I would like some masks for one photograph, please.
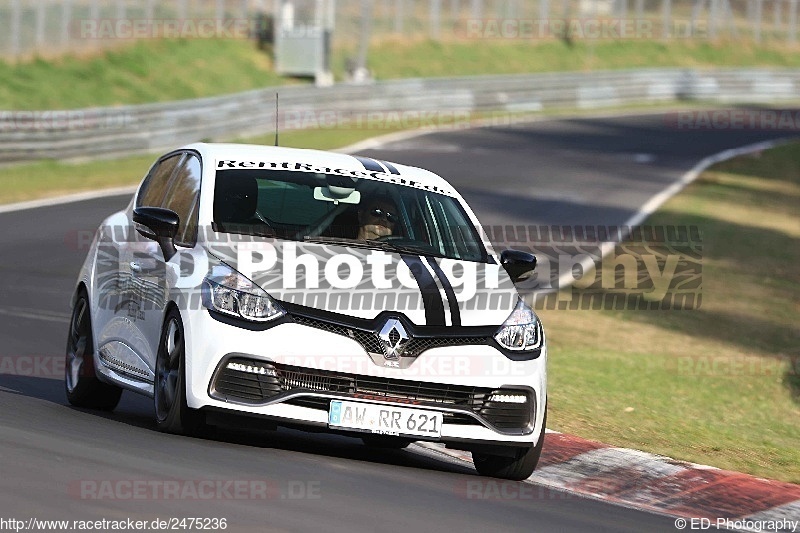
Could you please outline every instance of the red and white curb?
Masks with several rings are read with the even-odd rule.
[[[741,531],[768,531],[800,533],[800,485],[759,478],[753,476],[685,462],[636,450],[615,447],[569,435],[547,431],[538,469],[524,483],[661,514],[688,519],[684,527],[707,525]],[[510,482],[487,480],[461,488],[467,497],[478,499],[529,498],[554,497],[539,491],[522,492]],[[446,449],[438,444],[421,442],[412,445],[413,451],[459,464],[472,463],[469,452]]]

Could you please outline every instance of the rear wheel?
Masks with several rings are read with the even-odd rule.
[[[177,310],[173,309],[167,314],[162,331],[157,356],[154,389],[154,404],[157,428],[168,433],[195,435],[204,427],[204,418],[202,413],[188,407],[186,399],[185,356],[185,346],[184,331],[180,315]]]
[[[516,450],[509,456],[502,456],[472,451],[473,461],[476,469],[480,475],[519,481],[526,479],[535,471],[543,448],[547,410],[545,405],[545,411],[540,438],[536,445],[528,448],[520,448]]]
[[[91,318],[87,293],[81,289],[72,311],[66,349],[65,372],[65,388],[67,398],[70,404],[79,407],[111,411],[118,405],[122,392],[121,388],[101,382],[97,377],[95,372]]]

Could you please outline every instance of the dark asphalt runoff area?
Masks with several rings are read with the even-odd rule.
[[[223,433],[206,440],[165,435],[154,429],[151,400],[126,392],[118,409],[109,415],[69,407],[64,397],[62,377],[70,295],[94,230],[102,218],[126,205],[128,197],[113,197],[0,214],[0,441],[0,519],[117,520],[121,519],[226,518],[228,531],[524,531],[528,532],[675,531],[672,519],[537,487],[479,478],[470,467],[408,451],[375,451],[343,436],[288,431]],[[676,130],[660,115],[613,118],[582,118],[430,134],[365,152],[369,156],[431,169],[449,179],[469,201],[484,224],[622,224],[651,197],[676,181],[701,158],[722,150],[782,136],[776,131],[718,130]],[[216,483],[218,497],[208,500],[191,499],[191,489],[210,481]],[[167,482],[178,483],[184,493],[179,499],[157,496]],[[241,497],[225,482],[252,482]],[[131,489],[148,485],[143,498]],[[252,488],[268,486],[267,494]]]

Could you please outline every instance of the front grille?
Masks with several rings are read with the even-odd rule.
[[[385,354],[383,343],[376,332],[347,326],[304,316],[294,315],[293,318],[296,323],[348,337],[358,342],[367,353]],[[405,346],[402,355],[406,357],[417,357],[425,351],[432,348],[453,346],[476,345],[487,345],[490,341],[490,337],[482,336],[467,336],[449,337],[435,336],[431,337],[419,336],[412,336]],[[400,336],[394,328],[390,333],[390,340],[394,346]]]
[[[345,336],[358,342],[367,352],[380,354],[384,353],[381,340],[374,332],[363,330],[303,316],[293,316],[294,321],[300,324],[318,329]]]
[[[379,398],[413,400],[420,402],[420,406],[436,407],[463,408],[478,414],[499,429],[523,429],[529,425],[531,408],[530,395],[528,403],[520,404],[488,401],[497,390],[486,388],[451,385],[325,371],[258,361],[236,356],[227,360],[216,374],[212,389],[212,395],[221,399],[258,404],[287,391],[312,393],[367,394]],[[286,400],[289,404],[324,410],[329,408],[330,398],[303,396]],[[480,424],[474,418],[465,413],[444,413],[447,423],[462,424]]]

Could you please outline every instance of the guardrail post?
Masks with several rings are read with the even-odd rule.
[[[790,44],[796,44],[797,8],[797,0],[789,0],[789,17],[788,32],[787,39]]]
[[[663,18],[662,25],[662,38],[666,39],[670,39],[672,35],[671,26],[671,0],[663,0],[662,11]]]

